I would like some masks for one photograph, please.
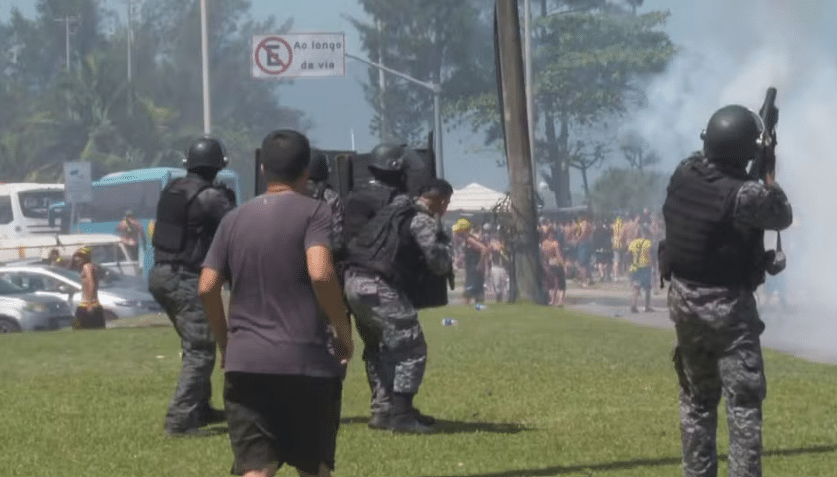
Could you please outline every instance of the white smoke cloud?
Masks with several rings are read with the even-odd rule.
[[[763,309],[763,319],[769,324],[766,339],[787,348],[837,355],[833,337],[837,329],[837,256],[832,245],[837,239],[837,129],[837,55],[829,41],[829,27],[823,16],[835,7],[826,1],[737,0],[700,2],[698,21],[708,24],[703,36],[683,45],[665,74],[652,83],[647,91],[649,102],[629,127],[638,131],[663,156],[662,170],[671,171],[681,159],[702,146],[699,136],[712,112],[727,104],[741,104],[757,111],[769,86],[778,88],[777,104],[780,109],[777,154],[777,180],[787,192],[794,209],[795,224],[782,235],[789,266],[782,277],[792,308],[790,313],[772,311],[768,306]],[[774,245],[775,233],[767,233],[769,247]]]

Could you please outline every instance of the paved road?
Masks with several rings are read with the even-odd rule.
[[[774,299],[760,306],[761,319],[766,323],[766,329],[762,337],[763,345],[768,348],[791,354],[810,361],[837,365],[837,310],[811,307],[807,307],[798,301],[787,308],[780,308]],[[669,329],[673,329],[666,306],[666,290],[661,290],[656,294],[652,294],[652,312],[630,313],[631,290],[626,282],[617,282],[612,284],[599,284],[588,288],[570,287],[567,292],[567,304],[570,309],[592,314],[611,317],[645,326]]]

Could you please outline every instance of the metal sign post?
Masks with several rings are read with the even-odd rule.
[[[63,166],[64,170],[65,188],[65,201],[70,203],[70,231],[73,232],[76,221],[77,204],[88,203],[92,202],[92,188],[91,165],[89,162],[65,162]]]
[[[431,83],[422,81],[400,72],[387,67],[381,64],[372,62],[367,60],[347,53],[346,57],[359,61],[399,77],[430,90],[434,93],[434,148],[436,156],[439,161],[439,177],[444,179],[444,162],[442,150],[442,132],[441,119],[440,100],[441,86],[436,83]]]

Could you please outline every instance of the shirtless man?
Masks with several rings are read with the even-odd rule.
[[[95,266],[91,260],[91,249],[88,247],[81,247],[74,255],[72,260],[73,264],[73,268],[79,270],[81,275],[82,292],[82,296],[75,313],[74,329],[86,329],[105,328],[104,312],[102,307],[98,300],[98,277]]]
[[[560,245],[556,237],[556,232],[555,228],[549,228],[546,233],[546,236],[541,245],[541,251],[545,266],[550,298],[549,304],[553,306],[563,307],[566,290],[566,278],[564,266],[564,259],[562,254]]]

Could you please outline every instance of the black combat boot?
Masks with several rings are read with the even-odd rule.
[[[373,412],[368,423],[368,428],[372,429],[385,430],[389,429],[390,421],[390,412]]]
[[[393,407],[389,425],[389,429],[394,432],[415,433],[427,433],[432,432],[432,428],[418,420],[416,411],[412,404],[414,394],[404,393],[393,393]]]

